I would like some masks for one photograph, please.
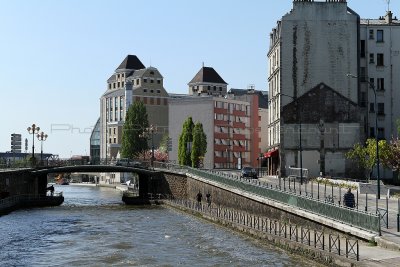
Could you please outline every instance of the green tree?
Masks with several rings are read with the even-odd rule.
[[[197,122],[194,127],[193,132],[193,143],[192,147],[191,156],[192,167],[199,167],[200,159],[203,158],[207,150],[207,144],[206,135],[204,132],[202,124],[199,122]]]
[[[367,139],[364,146],[358,143],[353,146],[353,149],[346,153],[346,157],[354,160],[358,163],[359,167],[363,168],[366,172],[368,174],[367,179],[369,179],[377,159],[376,148],[376,139]],[[379,148],[379,159],[382,160],[382,163],[385,163],[384,159],[388,157],[389,152],[388,147],[386,140],[380,140],[378,144]]]
[[[393,138],[389,144],[387,153],[384,154],[383,162],[385,165],[386,166],[393,169],[393,170],[400,171],[400,139],[398,138]]]
[[[133,158],[137,157],[145,152],[148,148],[147,137],[143,134],[149,126],[148,117],[146,109],[142,101],[135,101],[129,108],[127,112],[122,134],[121,157],[126,158]]]
[[[167,153],[168,147],[168,145],[169,137],[167,133],[165,133],[162,137],[161,141],[160,142],[159,148],[158,150],[164,153]]]
[[[181,134],[179,138],[178,149],[178,161],[180,165],[192,166],[191,165],[191,149],[193,138],[192,134],[194,126],[193,121],[191,117],[188,117],[186,121],[185,121],[183,125]]]

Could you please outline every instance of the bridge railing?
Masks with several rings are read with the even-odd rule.
[[[376,232],[380,232],[380,223],[378,215],[360,210],[357,210],[341,206],[304,195],[298,195],[295,193],[288,191],[284,191],[278,188],[261,183],[257,180],[241,178],[239,175],[233,174],[228,174],[212,170],[197,169],[186,166],[180,166],[175,164],[165,163],[161,164],[157,163],[157,168],[189,173],[190,174],[205,179],[235,188],[237,188],[255,195],[266,198],[316,214],[364,229]]]

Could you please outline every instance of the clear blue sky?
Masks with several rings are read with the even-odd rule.
[[[255,84],[257,90],[267,90],[267,54],[269,43],[269,33],[279,19],[292,8],[292,0],[204,0],[200,1],[180,0],[155,0],[151,1],[125,0],[112,1],[98,0],[24,0],[0,0],[0,72],[1,112],[0,151],[10,151],[10,133],[20,133],[29,140],[28,152],[31,152],[32,136],[28,134],[26,128],[36,122],[50,137],[44,143],[44,152],[50,152],[65,157],[89,154],[90,131],[99,116],[99,99],[106,89],[106,81],[127,54],[136,54],[146,66],[153,65],[162,73],[166,90],[171,93],[187,93],[187,84],[200,68],[202,63],[215,68],[231,88],[245,88],[250,84]],[[347,4],[363,18],[375,18],[385,14],[387,7],[385,0],[349,0]],[[396,16],[400,17],[400,1],[392,1],[391,9]],[[40,153],[40,143],[35,140],[35,151]]]

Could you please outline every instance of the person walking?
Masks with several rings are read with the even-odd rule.
[[[211,195],[209,191],[206,195],[206,200],[208,204],[209,209],[211,206]]]
[[[197,205],[199,209],[201,207],[202,195],[200,191],[200,189],[196,197],[197,201]]]
[[[354,208],[355,206],[355,200],[354,195],[351,191],[351,188],[349,188],[347,192],[345,194],[343,198],[343,201],[345,206],[350,208]]]

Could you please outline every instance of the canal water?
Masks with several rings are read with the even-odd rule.
[[[58,207],[30,209],[16,211],[4,216],[0,217],[0,266],[7,266],[309,266],[311,263],[289,255],[284,252],[257,242],[253,239],[236,233],[227,229],[163,207],[139,207],[125,206],[121,201],[121,195],[118,191],[108,188],[77,186],[56,186],[56,191],[64,191],[65,203]]]

